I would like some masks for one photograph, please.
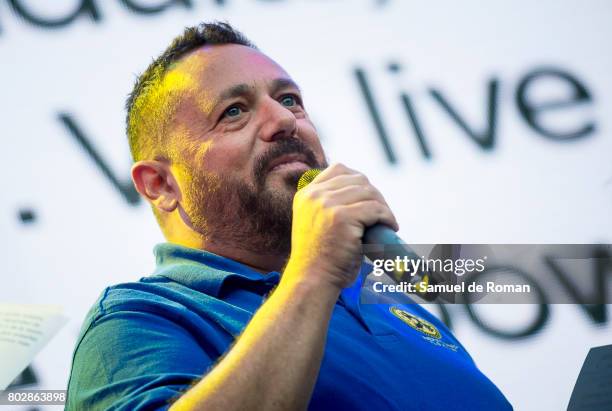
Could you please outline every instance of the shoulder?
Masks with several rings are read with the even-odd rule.
[[[117,284],[105,288],[87,313],[83,328],[85,329],[90,325],[96,323],[105,317],[117,312],[142,312],[165,316],[186,315],[194,301],[199,301],[203,306],[208,302],[213,302],[214,298],[191,289],[183,285],[162,277],[146,277],[137,282],[132,282]]]
[[[145,340],[153,334],[164,334],[171,340],[182,334],[192,337],[218,334],[218,328],[201,313],[215,306],[214,298],[190,289],[185,286],[167,279],[148,277],[136,282],[122,283],[105,288],[87,313],[78,337],[74,353],[83,352],[86,347],[95,348],[95,351],[113,349],[109,341],[137,338]]]
[[[165,401],[190,384],[193,379],[201,376],[220,354],[230,341],[216,325],[190,310],[189,301],[196,296],[190,296],[194,291],[172,281],[160,279],[113,285],[105,289],[87,314],[74,350],[70,377],[68,384],[69,409],[87,409],[104,405],[110,408],[123,409],[117,405],[126,403],[125,409],[136,409],[131,406],[138,403],[156,403],[161,400]],[[199,293],[198,298],[205,299],[206,295]]]

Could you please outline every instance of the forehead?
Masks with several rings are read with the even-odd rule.
[[[172,70],[189,77],[193,92],[197,92],[200,98],[214,99],[220,92],[237,84],[247,84],[255,87],[264,85],[278,78],[291,79],[282,67],[261,52],[246,46],[231,44],[204,46],[194,51],[179,61]]]

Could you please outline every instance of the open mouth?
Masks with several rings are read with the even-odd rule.
[[[297,153],[283,155],[271,161],[268,167],[268,173],[279,171],[286,171],[303,170],[313,168],[308,164],[304,155]]]

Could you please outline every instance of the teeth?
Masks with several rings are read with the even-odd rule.
[[[275,170],[282,167],[290,166],[295,164],[304,165],[304,164],[302,161],[298,160],[294,160],[292,161],[284,162],[273,167],[272,170]]]

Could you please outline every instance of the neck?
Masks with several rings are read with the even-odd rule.
[[[281,254],[264,254],[260,252],[256,252],[240,247],[236,247],[227,243],[219,243],[211,240],[207,240],[198,235],[194,235],[170,236],[166,235],[167,240],[172,243],[191,248],[200,249],[225,257],[245,265],[254,270],[261,273],[267,273],[273,271],[282,272],[289,255]]]
[[[215,254],[228,258],[245,265],[256,271],[263,273],[267,273],[273,271],[281,272],[283,269],[288,257],[287,255],[267,254],[267,255],[240,248],[228,246],[225,244],[221,245],[211,241],[207,241],[200,248]]]
[[[207,238],[190,224],[185,223],[187,220],[178,213],[174,213],[169,216],[162,230],[166,238],[169,242],[187,247],[204,250],[233,260],[249,267],[252,269],[261,273],[267,273],[273,271],[281,272],[288,258],[287,254],[279,252],[268,254],[259,250],[251,250],[246,247],[238,245],[236,239],[228,239],[224,241]]]

